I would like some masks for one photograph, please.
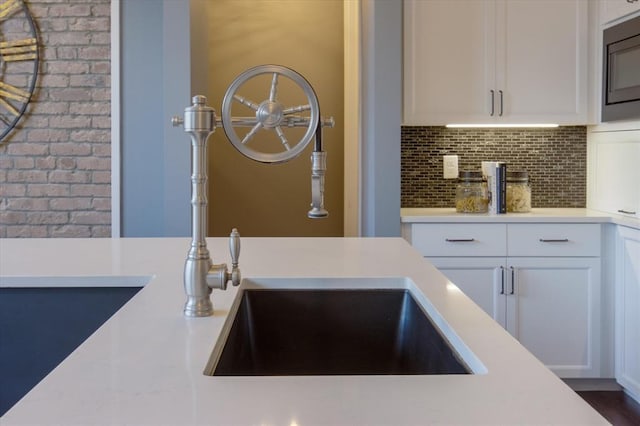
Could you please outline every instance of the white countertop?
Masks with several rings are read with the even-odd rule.
[[[401,238],[243,238],[240,261],[243,277],[409,277],[487,369],[487,374],[445,376],[357,376],[207,377],[202,373],[238,289],[214,290],[212,298],[217,313],[213,317],[188,319],[183,316],[182,268],[190,240],[181,238],[153,239],[0,239],[0,285],[27,285],[31,281],[35,283],[101,285],[137,282],[146,285],[139,293],[28,394],[0,419],[2,426],[25,424],[97,425],[102,424],[190,425],[211,424],[273,425],[476,424],[607,424],[605,420],[416,252]],[[207,239],[215,262],[228,261],[227,239]]]
[[[630,215],[615,214],[583,208],[534,208],[528,213],[512,213],[496,215],[484,214],[457,213],[454,208],[401,208],[401,223],[435,222],[480,223],[612,223],[640,229],[640,218]]]

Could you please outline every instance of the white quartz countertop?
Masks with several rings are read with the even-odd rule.
[[[472,223],[612,223],[640,229],[640,218],[632,215],[615,214],[583,208],[534,208],[528,213],[512,213],[496,215],[484,214],[457,213],[454,208],[401,208],[401,223],[437,222]]]
[[[0,239],[0,286],[47,285],[144,285],[143,289],[61,364],[0,419],[2,426],[45,424],[70,425],[339,425],[482,424],[489,425],[551,424],[574,425],[607,424],[605,420],[415,251],[410,245],[400,238],[243,238],[240,265],[244,277],[409,277],[443,319],[485,366],[487,374],[424,376],[291,376],[269,377],[208,377],[202,373],[238,289],[213,292],[214,317],[186,319],[183,315],[182,269],[190,241],[184,238],[150,239]],[[214,262],[228,261],[227,239],[207,239]]]

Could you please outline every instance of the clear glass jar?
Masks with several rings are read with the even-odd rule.
[[[506,194],[507,212],[519,213],[530,212],[531,210],[531,188],[528,179],[528,173],[525,171],[517,171],[511,172],[507,171]]]
[[[482,172],[468,171],[462,171],[459,175],[456,191],[456,212],[463,213],[486,213],[488,210],[488,201],[489,203],[487,183],[483,180]]]

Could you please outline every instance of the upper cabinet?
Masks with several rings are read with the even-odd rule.
[[[443,125],[451,123],[538,123],[585,124],[587,120],[588,39],[587,34],[588,2],[581,0],[404,0],[404,101],[403,122],[407,125]]]
[[[587,189],[587,207],[593,209],[624,215],[635,218],[640,218],[640,169],[637,164],[640,159],[640,130],[605,132],[591,130],[587,136],[587,156],[588,160]]]
[[[640,10],[640,0],[600,0],[600,23],[604,25],[620,18],[623,18],[635,12]]]

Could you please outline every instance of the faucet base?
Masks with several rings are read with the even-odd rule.
[[[204,297],[200,296],[187,296],[187,301],[184,308],[184,315],[188,317],[201,317],[212,316],[214,312],[212,303],[209,296]]]

